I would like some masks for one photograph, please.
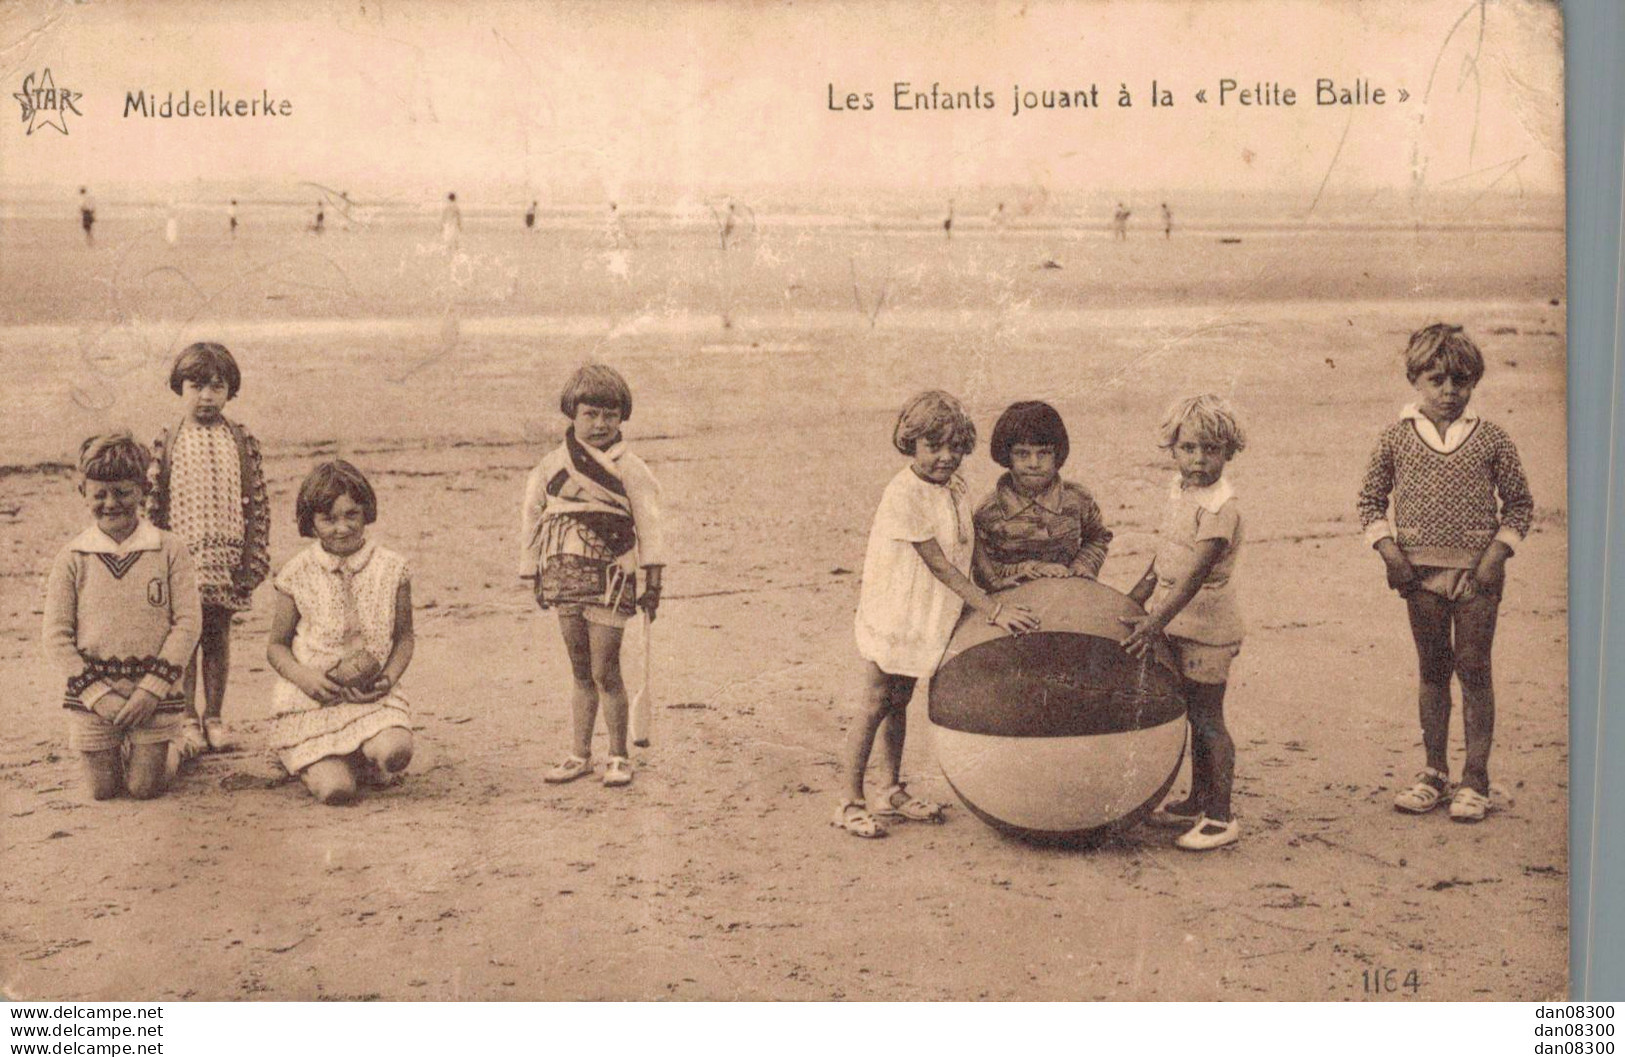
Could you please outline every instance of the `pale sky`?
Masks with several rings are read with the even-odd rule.
[[[1555,2],[1447,0],[1203,0],[1199,2],[708,4],[573,3],[554,6],[366,0],[352,3],[21,2],[1,13],[0,187],[221,182],[289,189],[306,180],[378,194],[412,194],[439,188],[524,187],[564,196],[662,184],[703,191],[777,185],[931,190],[1035,184],[1066,191],[1139,187],[1313,191],[1475,189],[1553,193],[1562,191],[1562,22]],[[126,92],[183,93],[290,99],[292,118],[123,118]],[[27,135],[13,91],[48,66],[57,85],[82,93],[65,137],[47,126]],[[993,92],[992,110],[897,112],[891,109],[892,84]],[[1069,89],[1098,84],[1100,108],[1011,114],[1013,88]],[[1221,78],[1295,86],[1297,107],[1217,107],[1215,91]],[[1316,77],[1353,86],[1356,76],[1386,88],[1386,106],[1315,107]],[[831,112],[829,85],[839,94],[873,92],[876,110]],[[1173,108],[1150,108],[1151,79],[1176,93]],[[1133,92],[1133,108],[1116,106],[1122,83]]]

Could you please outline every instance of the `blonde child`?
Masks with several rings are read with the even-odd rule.
[[[88,438],[80,448],[77,485],[93,522],[57,555],[47,579],[42,642],[46,655],[67,681],[63,705],[68,719],[70,747],[79,752],[88,789],[95,801],[109,799],[126,790],[135,799],[151,799],[164,791],[169,743],[174,738],[185,702],[177,684],[198,637],[201,614],[190,555],[178,539],[139,518],[151,455],[125,431]]]
[[[338,805],[355,800],[359,781],[385,785],[397,780],[411,760],[414,747],[407,702],[397,687],[414,654],[410,572],[403,556],[368,539],[366,527],[377,520],[377,496],[364,474],[348,462],[337,460],[318,465],[302,482],[295,505],[299,534],[315,541],[285,564],[274,580],[277,598],[266,657],[280,678],[274,692],[270,744],[286,771],[299,776],[310,793],[323,804]]]
[[[1388,584],[1405,599],[1420,664],[1419,711],[1427,763],[1414,785],[1397,794],[1396,810],[1423,815],[1441,804],[1449,791],[1448,746],[1452,674],[1460,680],[1466,757],[1460,785],[1450,797],[1449,817],[1464,824],[1482,820],[1489,808],[1489,765],[1495,710],[1491,655],[1507,560],[1530,529],[1534,505],[1515,445],[1502,429],[1467,409],[1484,369],[1483,354],[1459,326],[1436,323],[1413,334],[1405,354],[1406,376],[1420,398],[1379,436],[1356,504],[1368,538],[1386,564]]]
[[[995,424],[990,444],[992,459],[1006,470],[991,493],[975,510],[976,548],[975,580],[990,592],[1037,578],[1072,577],[1097,578],[1113,534],[1104,526],[1099,506],[1085,488],[1059,476],[1071,450],[1064,420],[1052,406],[1039,401],[1022,401],[1009,406]]]
[[[1221,847],[1240,838],[1231,807],[1235,752],[1222,715],[1228,674],[1243,639],[1243,624],[1231,582],[1243,540],[1243,520],[1225,466],[1245,445],[1245,434],[1234,409],[1221,396],[1200,395],[1175,402],[1160,427],[1160,447],[1168,450],[1177,469],[1153,561],[1128,596],[1147,608],[1147,615],[1123,620],[1131,628],[1122,645],[1132,655],[1145,656],[1157,634],[1164,633],[1179,663],[1191,730],[1191,790],[1184,800],[1165,804],[1153,817],[1158,824],[1188,829],[1175,841],[1179,848],[1200,851]]]
[[[161,433],[154,445],[148,515],[155,526],[173,531],[192,554],[202,606],[203,622],[196,653],[187,660],[183,686],[187,707],[177,743],[182,758],[234,748],[235,740],[222,715],[230,664],[230,630],[235,615],[250,608],[252,593],[269,572],[269,507],[259,445],[242,425],[224,416],[224,406],[240,392],[242,378],[234,356],[223,346],[209,341],[190,345],[175,359],[168,384],[182,402],[182,415],[176,426]],[[197,687],[200,677],[204,696],[201,716],[197,708]]]
[[[593,773],[592,742],[597,713],[602,709],[609,738],[609,753],[602,784],[613,787],[630,785],[633,776],[627,748],[628,701],[620,666],[621,639],[628,620],[640,607],[652,622],[659,606],[664,563],[660,487],[645,463],[628,449],[620,428],[632,415],[632,395],[623,377],[608,365],[590,364],[575,371],[560,394],[560,411],[571,421],[562,443],[539,462],[527,479],[521,514],[519,576],[530,581],[539,607],[556,609],[572,672],[572,752],[542,776],[547,783],[566,783]]]
[[[1025,607],[998,604],[968,578],[976,542],[964,479],[957,473],[963,458],[975,448],[976,429],[958,400],[942,391],[927,391],[916,396],[903,407],[893,431],[893,446],[911,461],[892,478],[882,496],[868,541],[855,626],[856,641],[864,663],[859,715],[845,746],[845,797],[839,803],[831,824],[864,839],[882,837],[887,833],[879,818],[940,822],[944,806],[912,797],[900,779],[909,703],[918,680],[934,674],[965,605],[970,605],[990,622],[1014,634],[1036,629],[1039,623]],[[868,808],[863,782],[875,737],[883,724],[886,730],[881,740],[888,783],[875,809]]]

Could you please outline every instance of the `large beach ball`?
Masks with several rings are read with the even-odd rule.
[[[1132,658],[1118,645],[1126,630],[1119,618],[1144,612],[1123,594],[1094,581],[1070,578],[1034,580],[996,594],[999,603],[1028,605],[1042,622],[1042,630],[1016,637],[988,624],[980,614],[967,610],[929,687],[929,710],[940,764],[955,794],[983,821],[1004,832],[1041,841],[1088,843],[1144,817],[1165,798],[1178,773],[1186,744],[1186,708],[1172,655],[1160,637],[1149,657]]]

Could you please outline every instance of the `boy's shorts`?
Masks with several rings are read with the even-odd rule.
[[[552,606],[561,617],[579,617],[590,623],[613,628],[624,629],[629,622],[629,616],[607,606],[579,603],[559,603]]]
[[[1228,676],[1231,665],[1240,650],[1240,643],[1221,645],[1210,645],[1174,636],[1168,636],[1167,640],[1174,653],[1183,677],[1192,682],[1211,685],[1222,685],[1228,682]]]
[[[135,745],[164,744],[178,737],[183,716],[177,712],[155,712],[144,722],[123,732],[107,719],[88,710],[64,709],[67,718],[69,744],[72,749],[86,753],[118,749],[125,738]]]
[[[1473,570],[1467,569],[1427,566],[1418,566],[1415,590],[1430,593],[1451,602],[1467,602],[1481,594],[1473,577]]]

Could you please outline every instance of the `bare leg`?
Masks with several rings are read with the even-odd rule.
[[[115,749],[81,752],[82,770],[88,791],[94,800],[101,801],[118,797],[124,790],[123,768],[119,750]]]
[[[901,771],[907,726],[907,709],[915,687],[915,680],[908,677],[888,676],[886,692],[887,719],[881,729],[883,760],[888,776],[888,786],[901,784]]]
[[[583,759],[590,759],[598,705],[597,689],[594,680],[588,623],[583,617],[561,614],[558,619],[572,670],[572,682],[573,754]]]
[[[883,721],[893,713],[893,700],[906,683],[905,704],[915,685],[912,678],[888,675],[871,662],[865,662],[862,686],[859,695],[859,708],[855,723],[848,735],[845,756],[846,799],[860,802],[865,800],[864,779],[876,733]],[[901,738],[898,738],[898,747],[895,751],[888,746],[885,751],[895,759],[900,757]]]
[[[1488,763],[1492,745],[1495,715],[1495,699],[1492,676],[1491,655],[1498,614],[1499,599],[1489,595],[1478,595],[1457,604],[1455,612],[1455,670],[1461,685],[1466,754],[1462,783],[1485,796],[1489,794]]]
[[[1196,736],[1193,720],[1190,729],[1190,782],[1188,794],[1181,800],[1165,805],[1166,810],[1178,815],[1202,814],[1207,789],[1210,785],[1209,747],[1206,741]],[[1188,710],[1191,702],[1190,685],[1187,681],[1184,689]]]
[[[132,749],[126,777],[127,787],[132,798],[140,800],[152,799],[161,795],[166,788],[166,764],[168,753],[168,742],[153,744],[134,744]]]
[[[218,719],[221,715],[229,672],[230,656],[230,634],[233,612],[223,607],[203,606],[203,619],[198,651],[200,663],[205,703],[201,716],[205,719]],[[189,703],[193,700],[189,692]]]
[[[1186,681],[1185,687],[1190,710],[1193,747],[1193,791],[1198,753],[1204,761],[1200,806],[1204,815],[1212,821],[1227,822],[1231,820],[1231,799],[1235,756],[1234,743],[1225,726],[1222,711],[1226,684],[1205,684]]]
[[[620,651],[623,633],[622,629],[588,622],[592,678],[598,693],[599,703],[603,713],[609,741],[609,756],[628,756],[627,741],[629,708],[627,695],[620,667]]]
[[[410,763],[413,753],[413,738],[410,731],[401,727],[389,727],[369,738],[361,747],[364,757],[387,776],[404,770]]]
[[[1456,663],[1451,641],[1451,602],[1430,592],[1417,591],[1408,598],[1408,611],[1419,660],[1419,715],[1428,767],[1441,773],[1449,774],[1448,747],[1450,715],[1452,707],[1450,682]]]
[[[351,803],[357,798],[357,787],[355,774],[348,761],[340,757],[325,757],[304,769],[300,774],[301,780],[313,796],[322,804],[336,806]]]

